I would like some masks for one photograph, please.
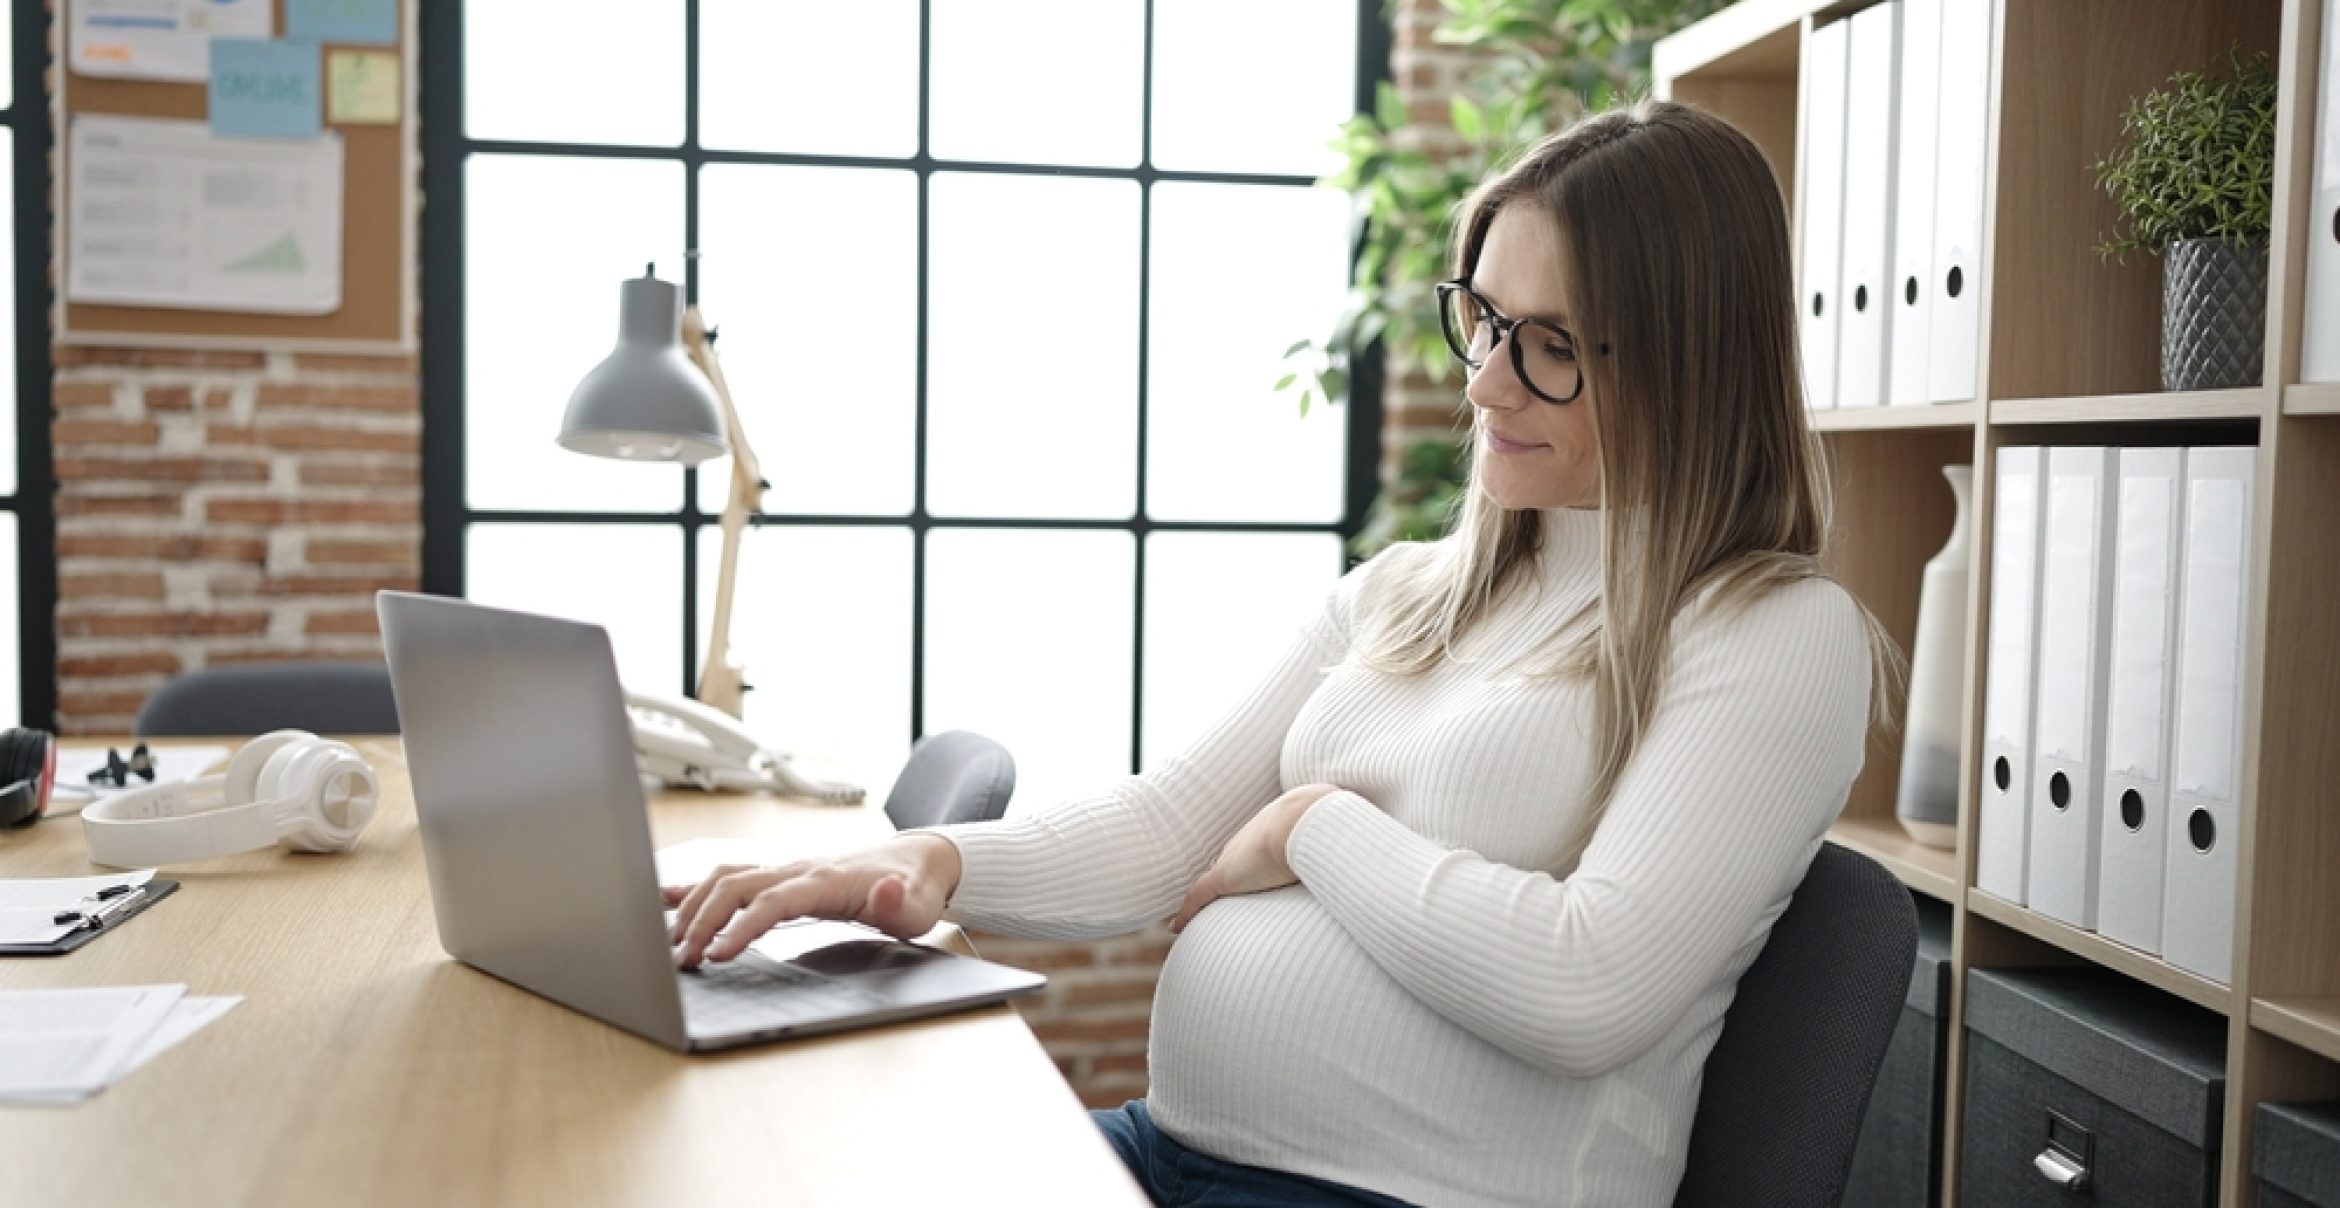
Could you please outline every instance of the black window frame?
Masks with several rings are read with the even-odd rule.
[[[12,90],[4,122],[12,131],[14,278],[16,363],[17,487],[13,496],[0,497],[0,510],[16,515],[18,577],[19,725],[53,730],[57,727],[56,602],[57,580],[54,521],[54,470],[51,454],[50,236],[49,161],[53,139],[46,88],[50,41],[48,5],[21,1],[12,5],[11,48]]]
[[[909,740],[923,735],[928,533],[949,528],[1130,532],[1135,546],[1130,762],[1133,773],[1144,756],[1146,535],[1156,532],[1251,533],[1325,533],[1339,536],[1345,568],[1349,541],[1361,530],[1378,489],[1382,420],[1380,360],[1377,350],[1352,368],[1341,518],[1331,523],[1166,522],[1147,515],[1147,389],[1151,221],[1154,183],[1310,185],[1308,176],[1160,170],[1151,164],[1154,0],[1145,0],[1140,162],[1134,169],[940,160],[929,154],[932,0],[919,3],[919,147],[907,158],[712,150],[700,146],[700,0],[684,0],[684,137],[674,148],[470,138],[464,129],[464,3],[422,6],[419,104],[425,201],[422,224],[423,590],[456,597],[466,594],[466,532],[474,523],[650,525],[679,528],[682,539],[682,692],[694,690],[701,658],[698,610],[701,530],[716,527],[720,514],[701,510],[697,470],[685,470],[679,510],[646,512],[528,511],[471,508],[466,495],[465,163],[471,154],[519,154],[677,162],[684,167],[684,247],[698,249],[700,169],[709,164],[911,169],[917,177],[918,223],[913,503],[907,515],[851,515],[756,512],[753,526],[903,528],[912,534]],[[937,171],[1133,180],[1140,185],[1135,512],[1126,519],[934,516],[927,504],[928,400],[927,359],[930,185]],[[1389,77],[1390,34],[1379,0],[1357,0],[1356,113],[1372,113],[1377,86]],[[698,300],[699,275],[696,255],[686,257],[682,283],[687,304]]]

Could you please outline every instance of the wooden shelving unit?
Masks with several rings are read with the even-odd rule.
[[[2257,388],[2208,391],[2130,394],[2057,398],[1994,399],[1990,406],[1990,422],[1995,425],[2163,422],[2178,421],[2258,418],[2266,407],[2267,393]]]
[[[1864,407],[1823,410],[1812,414],[1813,428],[1823,433],[1933,429],[1971,430],[1981,416],[1981,406],[1973,402],[1921,406]]]
[[[2340,997],[2254,1000],[2250,1019],[2254,1026],[2289,1042],[2320,1054],[2331,1061],[2340,1062]]]
[[[1968,911],[2089,962],[2112,969],[2219,1014],[2230,1014],[2232,994],[2230,988],[2134,949],[1996,897],[1979,889],[1967,890]]]
[[[1894,820],[1864,816],[1842,818],[1829,832],[1830,840],[1875,859],[1913,889],[1945,903],[1955,904],[1959,896],[1960,879],[1955,852],[1925,846],[1910,838]]]
[[[2257,1104],[2340,1094],[2340,752],[2330,730],[2340,711],[2340,570],[2340,421],[2340,384],[2297,382],[2322,22],[2340,19],[2337,0],[1955,0],[1991,5],[1993,25],[1979,357],[1982,395],[1976,402],[1815,412],[1837,493],[1829,568],[1906,648],[1913,637],[1921,568],[1941,548],[1952,517],[1941,466],[1975,466],[1962,798],[1958,849],[1941,852],[1911,842],[1892,819],[1900,738],[1879,731],[1831,839],[1880,861],[1915,892],[1952,904],[1954,972],[1947,1068],[1942,1203],[1956,1205],[1964,1076],[1964,972],[1975,967],[2093,964],[2131,979],[2140,995],[2165,995],[2222,1013],[2230,1022],[2219,1203],[2240,1208],[2257,1203],[2248,1169]],[[2238,871],[2236,978],[2225,986],[1972,888],[1989,585],[1990,467],[2001,446],[2029,444],[2240,444],[2260,448]],[[2184,393],[2158,392],[2161,273],[2156,262],[2108,263],[2094,251],[2114,217],[2086,166],[2112,146],[2127,101],[2182,69],[2213,67],[2231,46],[2272,55],[2281,81],[2265,362],[2260,387]],[[1770,155],[1792,208],[1797,198],[1799,65],[1812,30],[1867,6],[1869,0],[1745,0],[1657,44],[1652,62],[1658,94],[1704,106],[1749,131]]]
[[[2340,415],[2340,383],[2295,383],[2285,388],[2283,406],[2285,413],[2293,415]]]

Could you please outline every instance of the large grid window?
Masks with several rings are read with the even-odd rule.
[[[1329,325],[1350,274],[1347,198],[1310,183],[1333,164],[1326,143],[1379,73],[1387,49],[1373,0],[888,0],[850,5],[744,0],[493,0],[425,12],[427,588],[606,624],[628,684],[667,693],[694,683],[711,612],[727,462],[692,471],[581,458],[552,443],[569,390],[614,340],[618,283],[652,263],[702,308],[771,490],[745,541],[732,645],[749,670],[748,725],[778,745],[838,755],[880,789],[916,734],[966,727],[998,736],[1019,756],[1021,800],[1050,799],[1174,755],[1246,688],[1335,578],[1372,488],[1378,407],[1298,411],[1272,389],[1286,345]]]
[[[39,251],[47,247],[46,170],[48,112],[42,90],[46,53],[46,13],[40,4],[17,4],[0,28],[0,161],[11,165],[12,188],[0,192],[0,228],[12,236],[0,255],[10,287],[0,291],[0,725],[54,726],[55,697],[54,634],[50,620],[55,590],[49,452],[48,264]]]

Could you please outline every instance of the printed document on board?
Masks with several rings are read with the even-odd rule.
[[[200,122],[88,115],[72,119],[62,237],[66,252],[66,297],[75,302],[313,315],[338,311],[341,297],[343,148],[339,133],[299,140],[218,137]]]
[[[215,37],[266,39],[274,34],[274,5],[268,0],[69,0],[67,7],[71,70],[85,76],[196,82],[207,80],[210,40]]]

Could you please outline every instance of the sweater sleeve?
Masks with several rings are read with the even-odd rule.
[[[1283,792],[1280,764],[1287,731],[1330,667],[1347,653],[1356,598],[1385,555],[1343,577],[1321,612],[1297,636],[1265,678],[1207,734],[1183,754],[1144,774],[1123,779],[1103,794],[992,822],[932,828],[959,847],[963,874],[946,916],[969,927],[1025,938],[1084,939],[1131,932],[1172,915],[1187,890],[1244,823]]]
[[[1870,686],[1865,630],[1851,599],[1831,582],[1790,584],[1735,612],[1700,618],[1679,631],[1671,676],[1638,751],[1623,773],[1576,869],[1564,879],[1495,863],[1468,851],[1449,850],[1415,833],[1354,792],[1331,793],[1307,812],[1290,837],[1287,860],[1313,896],[1384,970],[1433,1010],[1524,1061],[1564,1076],[1595,1077],[1632,1061],[1665,1036],[1703,991],[1744,971],[1799,881],[1863,761]]]

